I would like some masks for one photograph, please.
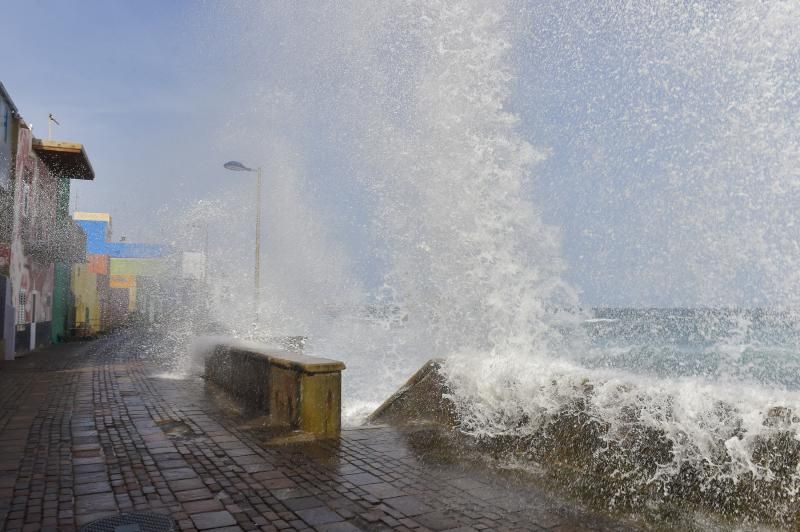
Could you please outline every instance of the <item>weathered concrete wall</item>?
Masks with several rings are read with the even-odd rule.
[[[384,423],[400,425],[406,424],[433,423],[451,427],[457,426],[457,418],[454,406],[445,396],[448,392],[444,377],[440,374],[441,360],[430,360],[421,368],[394,394],[389,398],[369,417],[368,421],[372,423]]]
[[[224,343],[212,343],[205,362],[206,377],[238,400],[250,411],[268,416],[270,427],[283,428],[289,431],[301,431],[319,438],[338,437],[341,426],[341,371],[346,368],[343,363],[338,361],[307,356],[299,353],[276,349],[250,342],[228,342]]]

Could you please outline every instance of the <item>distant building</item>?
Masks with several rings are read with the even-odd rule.
[[[86,234],[87,263],[74,265],[72,275],[72,288],[75,295],[75,328],[78,333],[89,335],[108,330],[124,322],[131,313],[138,312],[150,316],[153,312],[141,308],[141,298],[137,297],[139,286],[148,284],[145,280],[161,276],[165,273],[164,249],[161,245],[126,242],[112,242],[112,217],[107,213],[75,212],[73,218]]]

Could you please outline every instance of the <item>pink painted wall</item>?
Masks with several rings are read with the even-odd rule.
[[[26,240],[42,239],[55,222],[57,197],[56,190],[56,180],[32,150],[32,135],[30,129],[20,128],[16,161],[13,224],[9,271],[12,285],[12,301],[16,308],[16,324],[24,324],[33,321],[50,321],[52,317],[52,304],[54,280],[54,266],[52,262],[38,263],[26,253]],[[37,293],[36,316],[33,316],[33,293]],[[24,294],[24,306],[20,305],[20,294]]]

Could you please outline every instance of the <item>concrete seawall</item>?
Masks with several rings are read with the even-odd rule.
[[[337,438],[341,429],[341,373],[346,367],[341,361],[307,356],[303,354],[270,347],[253,342],[216,340],[210,343],[205,357],[205,374],[207,379],[220,387],[236,399],[250,412],[266,416],[270,427],[300,432],[314,438]]]
[[[444,377],[440,373],[442,361],[434,359],[429,361],[418,370],[405,384],[368,417],[368,422],[373,423],[384,423],[398,425],[431,423],[451,428],[457,426],[457,418],[454,405],[443,396],[447,393]]]

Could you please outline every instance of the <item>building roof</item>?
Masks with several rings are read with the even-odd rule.
[[[33,149],[49,168],[54,171],[57,176],[71,179],[94,180],[95,174],[83,145],[79,143],[33,138],[32,144]]]
[[[78,211],[73,213],[73,220],[81,220],[100,221],[111,222],[111,217],[109,213],[91,212],[82,212]]]
[[[14,117],[19,117],[19,112],[9,94],[1,82],[0,83],[0,97],[6,100],[11,110]]]

